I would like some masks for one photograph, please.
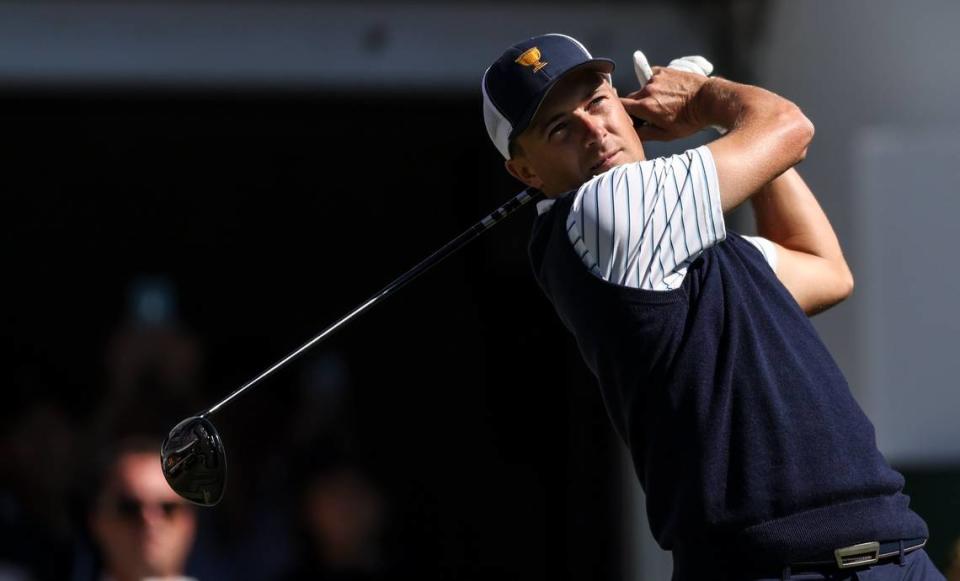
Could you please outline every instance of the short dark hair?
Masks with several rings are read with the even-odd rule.
[[[103,446],[97,453],[94,461],[86,474],[81,476],[84,481],[81,486],[84,506],[86,511],[91,511],[95,509],[97,501],[105,488],[113,470],[120,458],[127,455],[136,454],[156,454],[158,469],[160,469],[160,452],[162,440],[154,435],[140,434],[131,434],[120,438]]]

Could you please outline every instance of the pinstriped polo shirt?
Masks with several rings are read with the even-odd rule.
[[[568,237],[586,267],[595,275],[608,282],[627,287],[663,291],[677,289],[683,281],[689,265],[705,250],[725,239],[726,233],[714,159],[708,147],[702,146],[677,155],[618,166],[592,178],[571,195],[575,195],[566,223]],[[769,265],[776,271],[776,250],[770,241],[760,237],[746,237],[763,255]],[[544,200],[537,205],[540,215],[549,210],[556,200]]]

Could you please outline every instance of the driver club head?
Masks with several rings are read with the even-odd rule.
[[[177,424],[169,433],[161,447],[161,460],[163,473],[171,488],[181,496],[191,502],[203,506],[213,506],[219,503],[223,495],[226,478],[226,463],[225,452],[219,434],[211,422],[201,415],[188,418]]]

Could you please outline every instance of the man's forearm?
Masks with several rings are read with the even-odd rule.
[[[812,192],[796,170],[792,168],[765,186],[751,198],[756,218],[758,233],[778,245],[778,276],[805,311],[811,314],[821,311],[849,296],[853,286],[853,278],[842,252],[838,239],[829,221]]]
[[[796,170],[791,168],[765,186],[751,199],[755,214],[758,234],[787,248],[816,256],[836,262],[845,262],[838,239],[829,221],[812,192]]]
[[[731,130],[725,136],[709,145],[717,162],[724,211],[730,211],[752,195],[764,189],[764,184],[768,184],[804,158],[813,133],[813,126],[794,103],[761,88],[734,83],[721,79],[711,79],[697,95],[697,104],[693,109],[700,124],[721,126]]]
[[[795,104],[784,98],[761,88],[667,68],[654,67],[653,77],[642,89],[620,99],[628,114],[648,122],[635,130],[642,140],[671,140],[687,136],[707,126],[719,126],[730,130],[725,136],[709,144],[716,165],[721,201],[724,212],[733,209],[782,173],[803,159],[814,133],[814,126]]]

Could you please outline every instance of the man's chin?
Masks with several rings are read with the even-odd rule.
[[[179,552],[177,547],[166,547],[161,550],[158,547],[153,550],[147,551],[144,557],[144,568],[150,572],[150,577],[161,577],[175,575],[177,568],[174,563],[176,556]]]

